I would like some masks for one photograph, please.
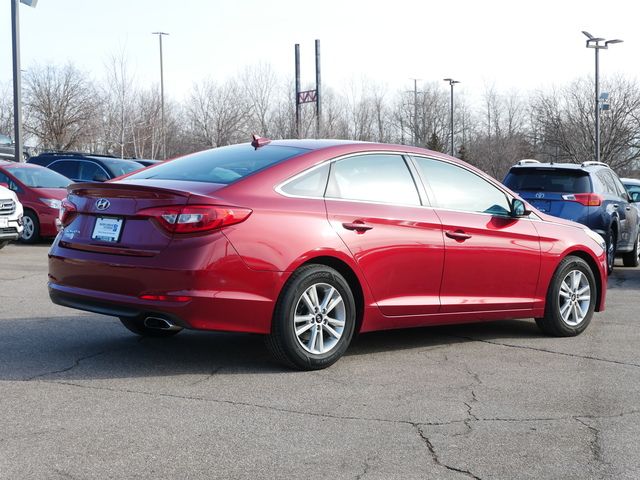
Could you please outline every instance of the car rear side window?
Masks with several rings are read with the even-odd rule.
[[[336,161],[332,167],[326,196],[330,198],[410,205],[420,205],[419,195],[412,176],[403,158],[399,155],[377,154],[355,156]]]
[[[447,162],[419,157],[415,157],[416,164],[421,174],[431,190],[434,197],[435,205],[441,208],[473,212],[487,213],[493,215],[509,215],[511,209],[506,194],[501,190],[473,172],[459,166]]]
[[[508,174],[503,183],[509,188],[515,191],[538,191],[572,193],[590,193],[592,190],[589,178],[587,173],[579,170],[571,170],[536,168],[514,168]]]
[[[134,179],[155,179],[192,181],[225,184],[229,184],[251,174],[292,157],[307,152],[308,150],[294,147],[271,145],[267,145],[256,149],[249,144],[240,144],[199,152],[172,160],[147,170],[143,170],[127,178]]]
[[[322,197],[325,192],[329,171],[329,164],[325,163],[324,165],[314,168],[307,172],[288,182],[281,187],[281,191],[286,194],[295,196],[312,197]]]

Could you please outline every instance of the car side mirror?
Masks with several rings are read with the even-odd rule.
[[[531,210],[528,209],[523,201],[517,198],[514,198],[511,205],[511,215],[518,218],[521,217],[525,217],[531,214]]]
[[[98,173],[93,177],[93,181],[98,182],[105,182],[108,180],[107,176],[102,173]]]

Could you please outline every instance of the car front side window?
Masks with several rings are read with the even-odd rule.
[[[493,215],[510,215],[511,207],[506,194],[480,176],[460,166],[443,161],[421,157],[414,157],[417,167],[432,193],[432,202],[440,208],[473,212],[487,213]]]

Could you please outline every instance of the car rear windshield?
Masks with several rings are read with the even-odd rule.
[[[144,168],[144,165],[130,160],[110,159],[100,158],[103,163],[114,176],[120,176]]]
[[[578,193],[587,193],[591,192],[591,184],[587,173],[579,170],[568,170],[536,168],[514,168],[508,174],[503,183],[509,188],[515,191],[542,191],[555,192]]]
[[[150,168],[130,176],[131,179],[147,179],[180,180],[229,184],[253,173],[290,158],[303,153],[308,150],[298,148],[273,145],[267,145],[257,149],[248,144],[242,144],[217,148],[188,155]]]
[[[26,186],[34,188],[65,188],[71,183],[70,179],[50,169],[42,167],[43,168],[35,167],[31,168],[23,167],[11,167],[6,169]]]

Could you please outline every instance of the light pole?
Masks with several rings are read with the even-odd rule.
[[[164,32],[151,32],[155,35],[158,35],[159,41],[160,63],[160,76],[161,98],[161,125],[162,147],[162,156],[163,160],[166,159],[166,138],[164,112],[164,94],[163,71],[163,59],[162,40],[162,36],[170,34]]]
[[[609,44],[621,43],[624,41],[619,39],[607,40],[603,38],[595,37],[588,32],[582,31],[583,34],[588,38],[586,42],[586,47],[595,49],[595,161],[600,163],[600,121],[599,76],[599,49],[608,49]],[[599,43],[604,41],[604,46]]]
[[[454,153],[454,84],[461,82],[450,78],[446,78],[443,80],[449,82],[451,94],[450,92],[450,152],[451,156],[455,156]]]
[[[14,114],[14,160],[17,162],[23,162],[22,129],[21,79],[20,58],[19,12],[19,3],[23,3],[27,5],[35,8],[37,4],[37,0],[11,0],[12,28],[12,43],[13,65],[13,92]]]

